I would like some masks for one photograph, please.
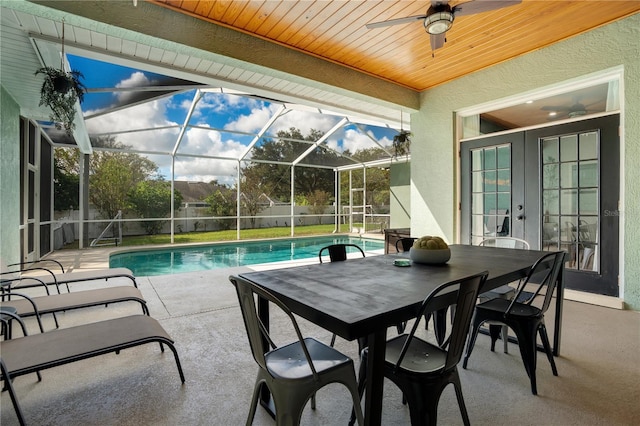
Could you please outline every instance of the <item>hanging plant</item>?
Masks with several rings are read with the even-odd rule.
[[[74,71],[66,72],[61,69],[57,69],[52,67],[44,67],[37,70],[35,74],[44,74],[44,81],[41,88],[41,97],[39,105],[47,105],[51,110],[50,118],[55,124],[56,128],[60,129],[64,128],[68,134],[71,134],[75,126],[74,121],[76,111],[75,107],[76,101],[82,102],[85,91],[85,87],[79,80],[84,76],[78,71]]]
[[[409,155],[410,152],[411,138],[412,135],[410,131],[405,130],[401,130],[399,133],[394,136],[392,144],[394,149],[395,155],[396,157],[404,155]]]
[[[39,69],[35,73],[35,75],[44,74],[44,81],[41,88],[41,99],[39,105],[47,105],[51,110],[50,119],[54,122],[57,129],[64,128],[67,134],[71,135],[75,126],[74,122],[76,111],[75,107],[76,101],[82,102],[86,88],[79,80],[84,76],[78,71],[73,70],[69,72],[64,71],[64,61],[65,57],[64,42],[65,41],[64,32],[65,28],[63,19],[62,27],[61,60],[60,69],[47,66]]]

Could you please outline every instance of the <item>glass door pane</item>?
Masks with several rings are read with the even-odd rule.
[[[477,244],[486,237],[494,236],[510,236],[511,222],[510,212],[511,200],[511,144],[505,144],[471,149],[471,228],[471,244]]]
[[[590,131],[540,139],[541,164],[542,244],[543,250],[566,250],[568,254],[566,267],[575,270],[600,272],[599,255],[599,164],[598,154],[599,132]]]

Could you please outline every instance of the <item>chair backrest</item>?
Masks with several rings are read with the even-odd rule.
[[[560,272],[564,266],[565,252],[562,251],[558,252],[551,252],[544,255],[536,261],[530,270],[526,278],[521,281],[517,292],[505,314],[506,315],[510,312],[516,303],[523,303],[533,305],[537,298],[542,294],[542,290],[546,288],[544,294],[544,298],[541,304],[536,306],[540,309],[542,315],[549,308]],[[532,291],[534,287],[536,291]]]
[[[411,237],[403,237],[405,238],[401,238],[396,241],[395,246],[397,252],[408,252],[417,238]]]
[[[488,275],[488,271],[483,272],[441,285],[429,294],[422,303],[417,318],[409,335],[402,349],[395,368],[399,368],[415,334],[421,319],[430,308],[431,301],[437,298],[446,298],[447,306],[456,305],[455,313],[450,333],[442,346],[447,348],[447,356],[444,368],[445,371],[455,367],[461,359],[480,287],[483,285]]]
[[[486,246],[508,248],[524,249],[529,250],[530,246],[528,242],[522,239],[514,237],[490,237],[486,238],[477,245],[482,246]]]
[[[347,259],[347,248],[351,247],[355,249],[361,253],[363,258],[365,257],[365,253],[358,245],[354,244],[334,244],[322,248],[319,252],[319,259],[320,263],[323,263],[323,255],[325,251],[327,251],[331,262],[338,261],[343,261]]]
[[[265,300],[276,306],[288,316],[295,331],[306,358],[315,379],[317,379],[317,373],[296,320],[289,308],[275,296],[265,289],[238,276],[230,276],[229,279],[235,287],[237,294],[246,330],[253,356],[255,360],[262,369],[267,370],[265,355],[269,350],[278,348],[271,336],[268,329],[261,320],[258,311],[256,296]]]
[[[0,312],[0,320],[5,326],[5,327],[9,325],[10,321],[15,320],[19,323],[24,336],[27,336],[28,334],[26,326],[21,317],[16,313],[14,308],[4,307]]]
[[[0,257],[0,281],[2,277],[3,278],[9,279],[21,277],[20,276],[19,268],[14,267],[12,268],[9,267],[2,257]]]
[[[486,217],[485,227],[487,232],[489,232],[493,235],[506,235],[505,232],[506,231],[508,235],[509,209],[490,209],[488,217]],[[505,221],[506,223],[506,229],[505,229]]]

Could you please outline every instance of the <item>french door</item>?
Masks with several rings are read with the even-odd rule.
[[[41,131],[34,123],[25,118],[21,118],[20,123],[21,144],[20,153],[20,190],[21,194],[20,207],[20,261],[33,261],[52,251],[53,247],[52,241],[53,203],[53,188],[52,183],[54,178],[53,163],[53,146],[42,136]]]
[[[20,261],[31,261],[36,259],[36,247],[39,234],[37,225],[38,202],[37,198],[38,174],[38,151],[39,145],[36,138],[36,130],[34,125],[26,119],[22,118],[20,122],[21,145],[20,154],[20,191],[21,195],[20,210]]]
[[[525,239],[532,248],[546,251],[563,250],[567,252],[565,283],[567,288],[614,296],[618,296],[619,228],[618,202],[619,198],[619,115],[612,115],[562,125],[492,136],[461,142],[461,243],[476,244],[489,236],[510,236]]]

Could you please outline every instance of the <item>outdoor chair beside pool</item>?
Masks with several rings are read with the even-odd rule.
[[[96,289],[49,295],[47,284],[34,277],[28,279],[35,283],[39,282],[46,290],[48,295],[35,297],[16,291],[10,287],[13,281],[24,281],[24,278],[2,279],[2,300],[0,306],[4,308],[13,308],[18,315],[22,317],[36,316],[42,332],[43,329],[40,319],[43,314],[52,314],[57,329],[59,326],[56,313],[70,310],[86,308],[96,306],[127,302],[136,302],[140,304],[144,315],[149,315],[146,301],[139,289],[131,286],[114,286]]]
[[[13,274],[14,277],[35,276],[44,282],[48,285],[55,285],[59,293],[60,291],[59,286],[64,284],[69,292],[69,284],[72,283],[102,280],[108,281],[109,279],[120,278],[128,278],[132,283],[134,287],[137,287],[137,283],[132,271],[127,268],[109,268],[98,270],[89,270],[83,271],[65,272],[63,265],[60,262],[53,259],[42,259],[38,261],[7,264],[3,261],[0,262],[1,272],[4,275]],[[33,287],[40,284],[21,284],[15,287]]]
[[[149,343],[159,343],[162,352],[166,344],[173,352],[181,382],[186,382],[174,342],[158,321],[148,315],[134,315],[30,335],[0,342],[0,360],[1,374],[11,398],[16,414],[21,425],[26,424],[17,396],[13,381],[16,377],[32,373],[38,373],[42,370],[85,359],[113,352],[117,354],[122,350]],[[7,314],[19,321],[20,317],[14,314]]]

